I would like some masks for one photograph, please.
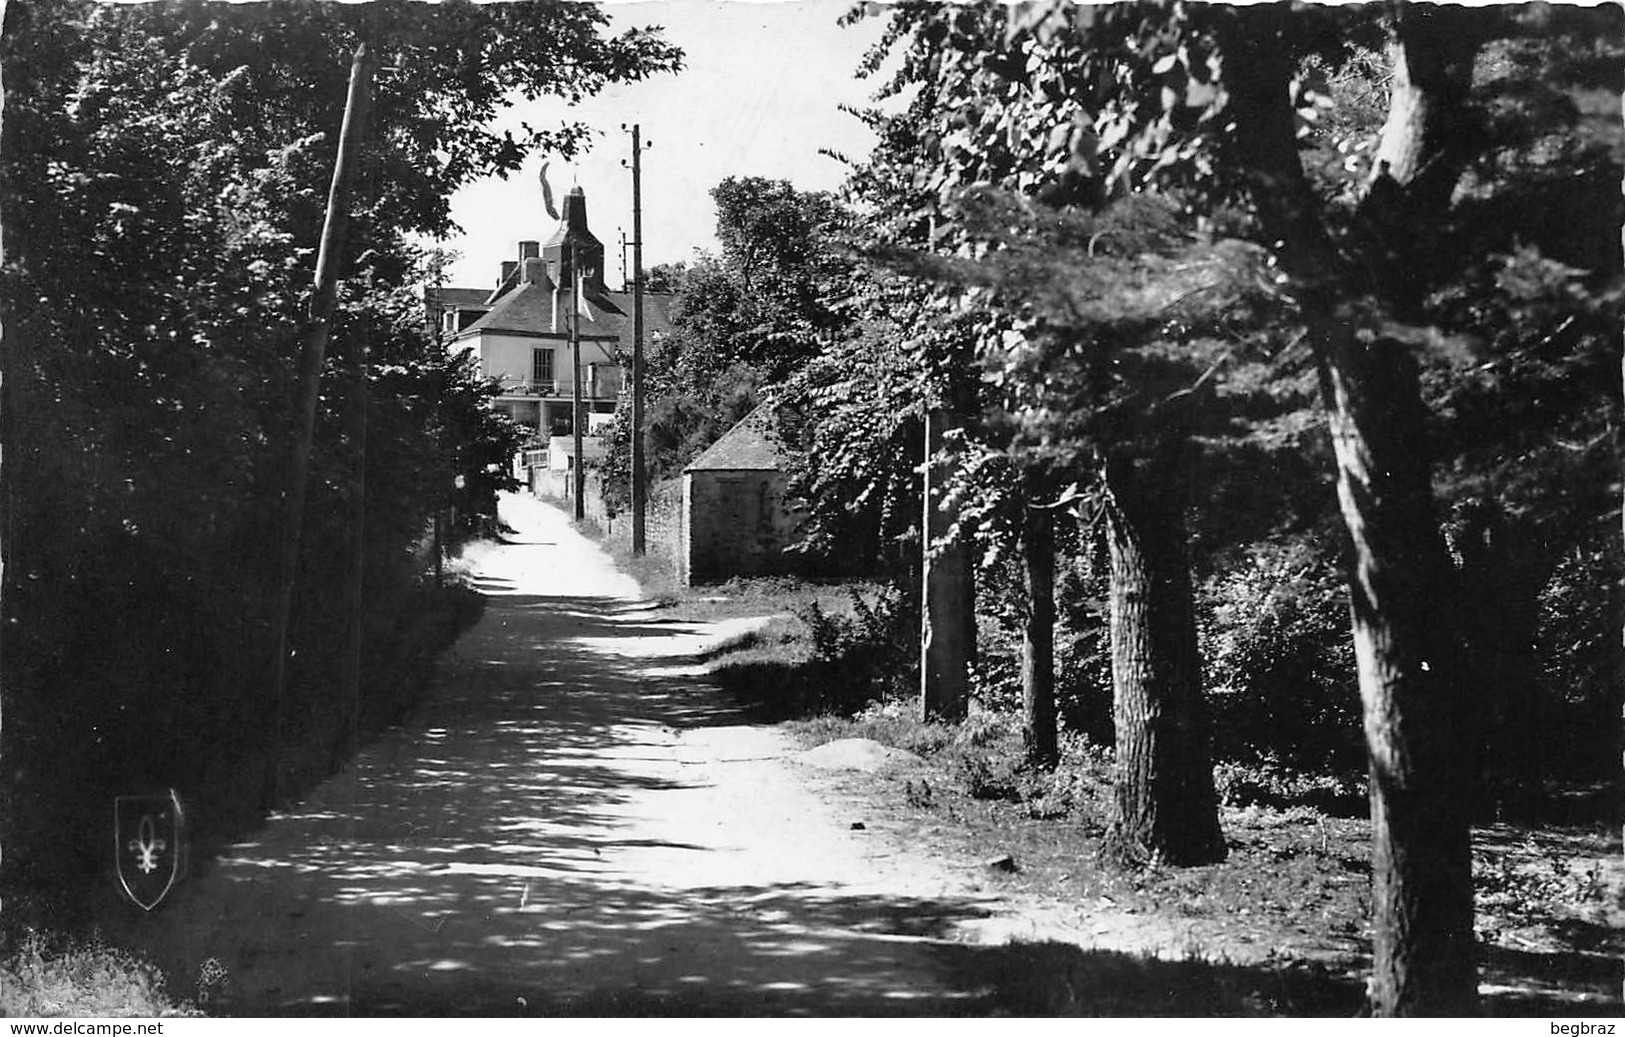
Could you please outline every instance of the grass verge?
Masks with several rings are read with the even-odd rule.
[[[868,738],[920,755],[922,763],[886,774],[849,773],[824,780],[873,838],[975,867],[986,887],[1021,903],[1046,905],[1073,946],[1033,944],[1010,960],[1046,959],[1052,964],[1042,976],[1018,969],[1010,975],[1012,1003],[1039,1014],[1155,1014],[1157,999],[1128,994],[1133,976],[1182,974],[1150,963],[1200,963],[1189,976],[1223,977],[1227,992],[1222,1000],[1175,999],[1184,1014],[1359,1014],[1371,952],[1371,831],[1368,819],[1346,809],[1350,791],[1319,780],[1232,768],[1233,795],[1220,810],[1230,854],[1219,864],[1197,867],[1119,868],[1096,853],[1113,811],[1112,753],[1075,736],[1065,739],[1062,764],[1051,771],[1023,767],[1016,717],[984,714],[957,725],[923,723],[906,714],[909,704],[872,707],[852,717],[821,717],[789,723],[786,727],[807,747],[842,738]],[[1595,819],[1586,825],[1493,825],[1474,830],[1476,919],[1486,1015],[1575,1017],[1618,1013],[1625,951],[1625,870],[1617,826]],[[1110,952],[1125,995],[1115,999],[1086,982],[1110,956]]]

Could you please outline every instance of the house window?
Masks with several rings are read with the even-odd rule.
[[[545,389],[550,388],[554,378],[554,349],[533,349],[533,370],[532,381]]]

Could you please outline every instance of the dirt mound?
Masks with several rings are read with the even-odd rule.
[[[905,750],[889,747],[871,739],[849,738],[832,741],[801,753],[795,758],[801,762],[824,769],[874,772],[890,765],[922,762],[920,757]]]

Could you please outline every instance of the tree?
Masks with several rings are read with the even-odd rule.
[[[950,124],[874,118],[901,137],[909,130],[924,161],[880,169],[869,180],[901,199],[908,215],[930,206],[943,188],[977,179],[1007,184],[1049,200],[1085,203],[1152,185],[1175,192],[1207,227],[1252,238],[1273,250],[1272,287],[1302,328],[1318,369],[1349,546],[1352,621],[1372,770],[1377,945],[1372,1005],[1381,1015],[1470,1011],[1475,1000],[1466,781],[1472,757],[1469,644],[1487,641],[1492,623],[1471,631],[1455,621],[1469,591],[1456,564],[1484,568],[1482,560],[1446,551],[1427,441],[1433,427],[1418,359],[1478,350],[1470,332],[1437,305],[1505,223],[1482,222],[1476,195],[1508,196],[1482,180],[1495,142],[1493,114],[1519,108],[1513,90],[1487,96],[1474,79],[1485,40],[1517,33],[1520,14],[1394,5],[1386,16],[1285,5],[1240,10],[1126,3],[1109,8],[1034,7],[1005,18],[969,7],[940,15],[921,7],[899,9],[883,47],[915,34],[894,84],[922,84],[909,115],[939,107],[956,115]],[[1316,80],[1369,52],[1384,47],[1393,87],[1381,102],[1381,130],[1342,139],[1335,163],[1309,168],[1306,144],[1336,102]],[[1526,339],[1523,350],[1601,340],[1562,333]],[[1575,17],[1577,39],[1618,22],[1616,13]],[[1492,267],[1530,272],[1535,264],[1492,261]],[[1564,278],[1549,266],[1539,279],[1552,288]]]
[[[799,548],[825,565],[846,566],[853,572],[883,571],[907,587],[917,587],[921,539],[924,398],[918,387],[928,378],[933,346],[927,291],[871,266],[851,278],[849,296],[831,302],[849,323],[844,332],[826,337],[811,360],[785,386],[784,397],[808,416],[808,449],[798,457],[789,487],[804,515]]]
[[[1024,617],[1021,669],[1024,750],[1028,761],[1039,766],[1053,766],[1059,759],[1057,707],[1055,693],[1054,649],[1055,631],[1055,506],[1042,498],[1046,480],[1035,476],[1029,478],[1023,512],[1024,523],[1021,534],[1026,612]]]
[[[1123,61],[1117,82],[1131,85],[1098,120],[1112,132],[1113,170],[1125,183],[1145,176],[1204,186],[1211,199],[1239,190],[1252,206],[1258,240],[1269,243],[1317,363],[1336,462],[1339,499],[1350,544],[1351,611],[1371,766],[1376,942],[1372,1000],[1379,1014],[1459,1014],[1472,1010],[1475,998],[1467,781],[1474,748],[1466,694],[1473,680],[1456,608],[1464,589],[1441,535],[1428,449],[1429,414],[1420,385],[1418,354],[1451,350],[1459,333],[1430,305],[1431,295],[1459,274],[1451,226],[1471,213],[1455,201],[1464,172],[1490,141],[1472,104],[1475,60],[1486,40],[1516,30],[1501,13],[1400,6],[1378,26],[1363,14],[1306,9],[1170,10],[1157,45]],[[1316,183],[1304,167],[1303,128],[1320,106],[1304,66],[1311,54],[1337,61],[1350,34],[1374,29],[1384,34],[1393,81],[1370,179],[1362,186],[1350,174]]]
[[[710,191],[717,210],[721,254],[653,273],[673,291],[672,330],[646,357],[651,402],[645,426],[650,478],[672,477],[761,401],[763,387],[784,382],[810,360],[822,333],[839,321],[823,301],[831,283],[843,277],[842,266],[826,238],[841,215],[827,194],[800,192],[787,182],[755,177],[728,177]],[[609,432],[606,470],[629,471],[629,429],[616,425]],[[613,501],[622,493],[619,480],[606,480]]]
[[[975,358],[995,387],[988,402],[1027,426],[1009,445],[1031,463],[1048,451],[1076,483],[1088,482],[1118,501],[1107,526],[1114,549],[1112,632],[1118,727],[1120,813],[1112,841],[1124,856],[1194,863],[1223,857],[1209,758],[1183,529],[1183,496],[1167,492],[1185,481],[1169,463],[1180,455],[1181,428],[1161,429],[1171,410],[1106,375],[1115,349],[1138,347],[1156,321],[1147,317],[1144,287],[1114,314],[1102,300],[1122,282],[1148,273],[1102,259],[1097,272],[1086,269],[1102,237],[1124,234],[1150,248],[1169,236],[1151,208],[1125,210],[1122,219],[1080,231],[1062,214],[1038,216],[966,197],[967,188],[986,181],[1039,195],[1044,207],[1101,201],[1077,173],[1088,150],[1080,141],[1079,97],[1040,92],[1026,72],[1023,40],[1011,36],[1005,12],[992,5],[947,9],[908,4],[897,10],[882,49],[909,35],[902,68],[880,93],[894,96],[907,86],[921,87],[902,115],[868,114],[882,142],[853,185],[871,206],[891,214],[901,240],[917,250],[899,261],[918,274],[993,282],[992,308],[1020,314],[1033,325],[1029,342],[1010,350],[999,345],[998,320],[985,323]],[[1028,628],[1031,724],[1046,713],[1037,666],[1050,634]],[[1057,415],[1111,414],[1088,429],[1059,430]],[[1044,524],[1021,522],[1034,541],[1024,553],[1036,559],[1048,553]],[[1107,401],[1115,393],[1135,400],[1145,413],[1131,422]],[[1053,612],[1034,599],[1028,624],[1052,621]],[[939,261],[917,251],[922,245],[955,257]],[[1036,229],[1048,219],[1066,225],[1059,234]],[[1088,89],[1069,78],[1064,85],[1088,97]]]
[[[1412,284],[1398,254],[1374,257],[1375,275],[1349,266],[1333,242],[1299,157],[1291,84],[1299,60],[1292,21],[1237,18],[1226,38],[1230,118],[1263,231],[1275,240],[1318,358],[1337,464],[1339,498],[1351,544],[1352,617],[1371,766],[1375,947],[1371,997],[1378,1014],[1468,1014],[1477,1000],[1468,813],[1462,667],[1440,602],[1452,598],[1452,572],[1440,534],[1430,478],[1425,416],[1411,344],[1371,306],[1381,287]],[[1481,28],[1445,10],[1399,9],[1390,57],[1399,70],[1380,154],[1391,156],[1368,195],[1365,219],[1380,230],[1384,221],[1407,222],[1409,235],[1439,219],[1461,168],[1460,142],[1445,127],[1456,126]],[[1361,277],[1367,291],[1327,291],[1332,278]]]
[[[230,9],[194,4],[118,8],[60,0],[7,5],[4,177],[7,433],[6,744],[8,780],[70,812],[95,810],[108,789],[159,783],[197,790],[217,817],[241,808],[256,763],[285,747],[268,745],[267,642],[276,563],[274,530],[294,412],[291,389],[349,62],[365,17],[360,10],[282,3]],[[369,655],[383,682],[402,652],[423,597],[413,593],[428,517],[451,499],[454,472],[488,486],[488,466],[511,453],[513,431],[479,408],[487,389],[426,336],[407,289],[420,274],[409,236],[448,229],[447,194],[469,178],[516,168],[529,147],[577,148],[587,128],[577,125],[516,136],[484,129],[513,89],[580,94],[677,65],[678,53],[644,30],[601,39],[602,13],[586,5],[451,5],[377,5],[384,71],[375,100],[380,146],[365,165],[376,175],[351,227],[354,252],[333,312],[333,358],[348,358],[363,338],[373,350],[368,443]],[[289,742],[317,759],[352,712],[329,683],[344,628],[335,587],[351,464],[340,393],[317,399],[308,488],[312,534],[304,538],[294,624]],[[7,870],[62,868],[64,880],[97,855],[71,845],[54,854],[7,854]],[[39,815],[8,818],[34,849],[62,840]],[[399,707],[374,687],[373,713]],[[67,776],[52,762],[65,753],[81,763]]]

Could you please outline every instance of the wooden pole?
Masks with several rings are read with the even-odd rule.
[[[315,271],[314,290],[298,363],[292,442],[283,492],[283,519],[273,621],[273,652],[271,680],[272,738],[267,761],[266,805],[276,802],[281,778],[276,762],[285,725],[288,640],[294,586],[296,580],[308,473],[322,370],[338,288],[338,272],[348,228],[350,196],[357,149],[370,106],[374,66],[372,52],[364,38],[354,52],[344,115]]]
[[[644,411],[645,399],[643,346],[644,342],[643,282],[641,220],[641,149],[640,125],[634,124],[632,128],[633,251],[634,333],[632,374],[633,386],[633,403],[631,433],[632,524],[631,547],[634,556],[644,556],[646,549],[646,504],[647,492],[644,450]]]
[[[570,339],[572,354],[573,412],[572,416],[574,516],[577,520],[585,519],[584,498],[585,477],[583,453],[583,424],[579,317],[580,313],[580,280],[575,243],[572,239],[569,247],[571,287],[571,308]]]

